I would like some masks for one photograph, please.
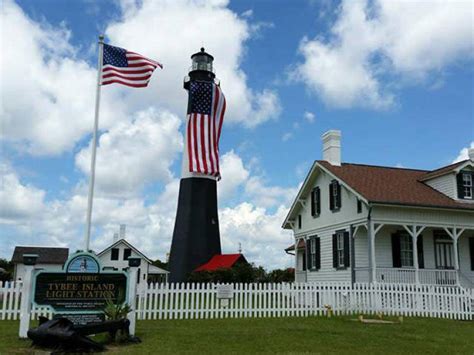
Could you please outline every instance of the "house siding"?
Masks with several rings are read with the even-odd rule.
[[[335,231],[326,231],[326,232],[319,234],[321,246],[321,268],[317,271],[308,271],[307,276],[307,281],[310,282],[335,281],[340,281],[351,282],[351,271],[350,267],[342,270],[336,270],[333,266],[332,236]]]
[[[365,268],[369,267],[368,254],[368,237],[366,228],[360,227],[354,239],[354,246],[355,268]]]
[[[436,190],[450,197],[451,198],[456,199],[457,197],[456,176],[452,173],[446,175],[440,176],[424,182]]]
[[[459,210],[435,209],[410,207],[388,206],[384,206],[376,205],[372,211],[372,218],[379,222],[404,223],[427,224],[435,226],[439,225],[440,227],[457,225],[459,227],[464,226],[462,227],[474,228],[474,210],[470,211]]]
[[[316,176],[310,183],[310,188],[306,188],[306,193],[302,198],[305,203],[305,209],[299,205],[297,213],[301,214],[302,226],[300,230],[297,224],[294,229],[295,238],[304,237],[308,238],[312,236],[316,235],[320,238],[321,248],[321,268],[317,271],[307,271],[307,282],[330,281],[351,281],[351,268],[336,270],[333,266],[332,236],[336,231],[343,230],[350,231],[350,225],[355,221],[367,218],[367,209],[363,203],[361,213],[357,213],[357,197],[350,191],[341,184],[341,208],[337,211],[331,211],[329,207],[329,185],[334,178],[322,170],[318,170]],[[319,216],[315,217],[311,216],[311,191],[315,186],[319,186],[321,199],[321,210]],[[301,270],[302,264],[300,260],[296,260],[297,270]]]
[[[123,260],[124,249],[130,248],[124,244],[119,244],[113,248],[119,249],[119,256],[118,260],[111,260],[111,249],[109,249],[99,256],[100,261],[103,267],[112,267],[116,268],[120,271],[128,267],[128,260]],[[148,264],[147,260],[137,253],[132,249],[130,257],[136,258],[140,258],[141,260],[139,280],[140,285],[147,283],[148,275]]]

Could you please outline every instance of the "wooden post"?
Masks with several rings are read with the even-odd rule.
[[[32,278],[34,267],[33,265],[25,265],[25,271],[22,289],[21,301],[20,310],[20,319],[19,338],[27,338],[27,332],[28,332],[31,315],[31,303],[32,299],[31,295],[32,289]]]

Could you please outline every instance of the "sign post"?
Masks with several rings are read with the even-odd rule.
[[[36,262],[38,255],[34,254],[23,254],[23,260],[25,267],[25,273],[23,282],[21,302],[20,309],[20,319],[19,338],[27,338],[27,332],[28,332],[31,315],[31,300],[32,278],[33,273]]]
[[[129,258],[129,273],[130,281],[128,285],[129,304],[131,311],[127,316],[128,320],[130,321],[129,332],[131,336],[135,336],[136,320],[136,295],[137,277],[138,267],[140,266],[141,260],[140,258]]]

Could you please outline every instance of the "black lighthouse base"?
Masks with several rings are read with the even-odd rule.
[[[199,266],[207,262],[213,256],[217,254],[221,254],[221,249],[218,218],[217,207],[217,189],[216,180],[205,178],[190,177],[181,179],[180,184],[177,213],[175,223],[170,255],[170,282],[185,282],[190,273]]]

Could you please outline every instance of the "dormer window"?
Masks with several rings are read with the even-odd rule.
[[[458,198],[463,199],[473,199],[473,188],[474,172],[462,172],[462,171],[458,174],[457,178],[458,190]]]

